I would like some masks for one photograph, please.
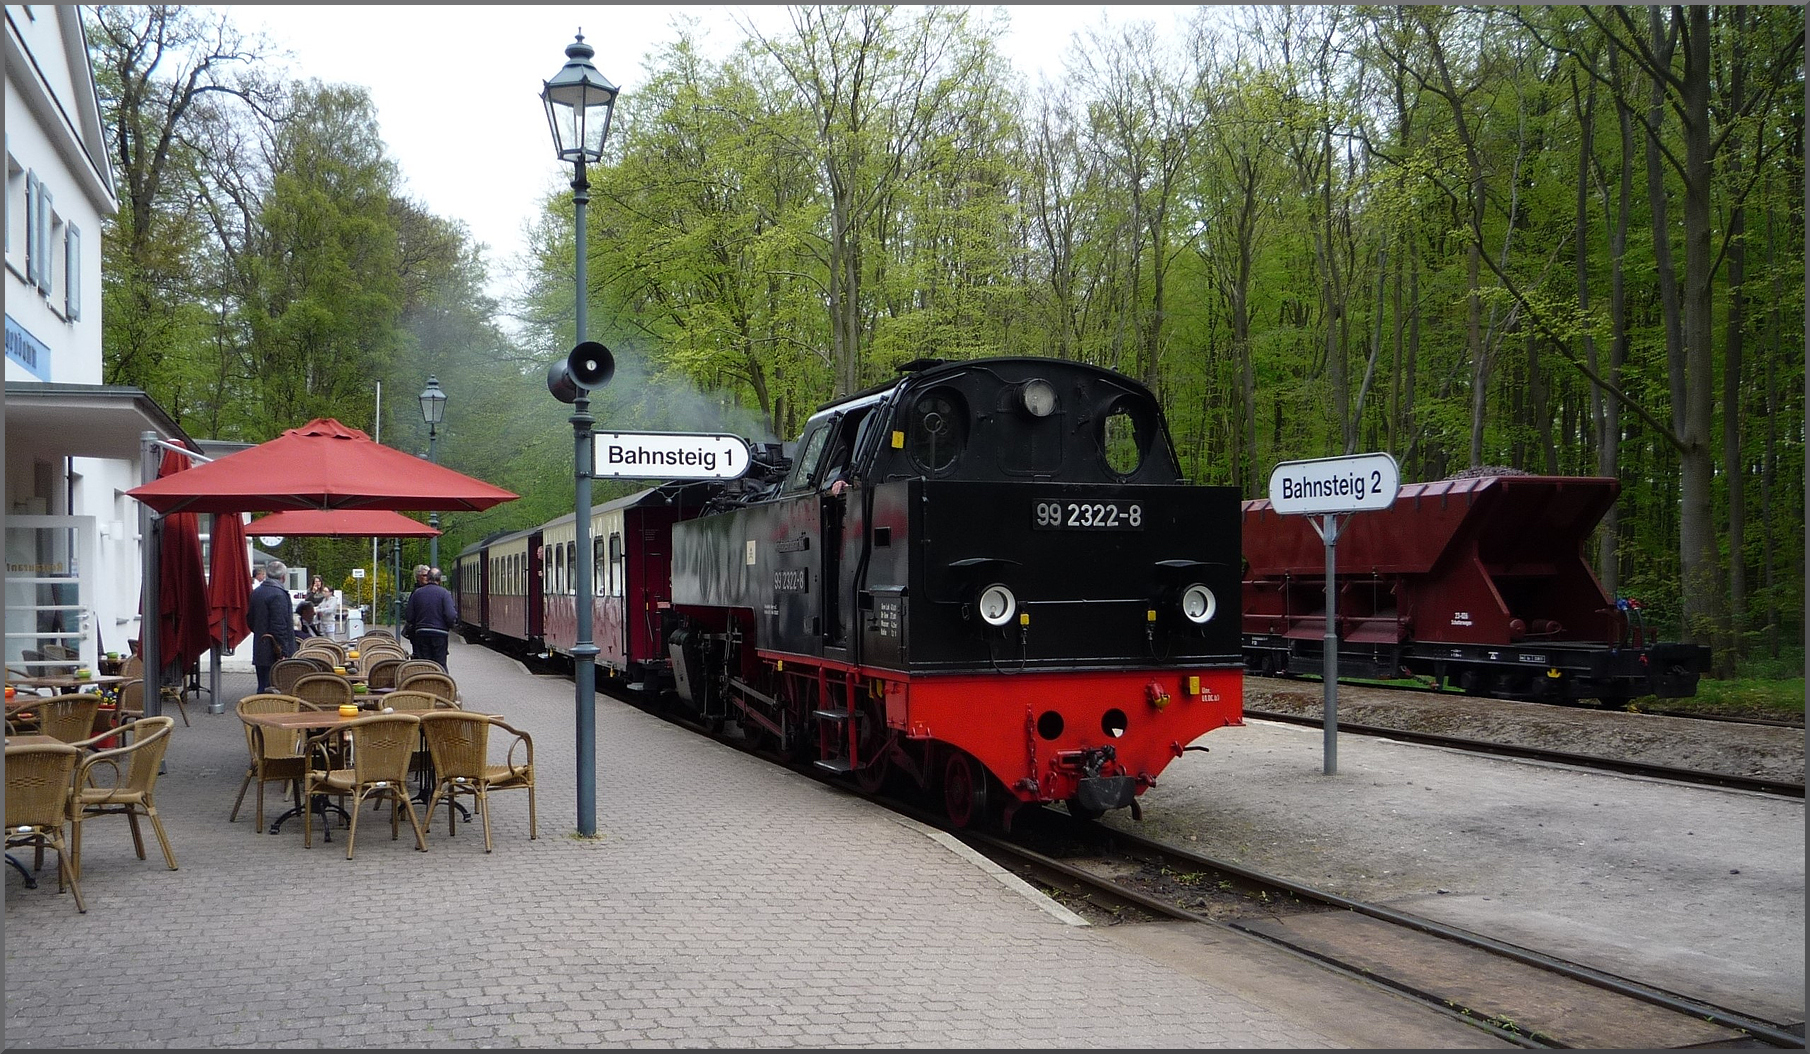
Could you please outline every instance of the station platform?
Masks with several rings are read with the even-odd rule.
[[[596,838],[577,837],[573,685],[454,639],[448,664],[468,707],[500,714],[535,737],[540,838],[529,840],[526,794],[500,793],[492,802],[495,851],[486,855],[478,826],[448,837],[443,807],[421,854],[408,833],[391,842],[384,813],[361,815],[355,859],[346,860],[344,829],[304,850],[299,820],[272,836],[254,829],[250,797],[235,824],[227,821],[248,758],[241,724],[229,705],[254,687],[249,673],[224,674],[225,714],[190,705],[191,728],[178,722],[156,797],[181,868],[167,871],[154,843],[138,861],[124,820],[109,816],[84,824],[84,914],[78,914],[48,860],[35,890],[6,868],[6,1047],[560,1047],[564,1046],[1260,1048],[1344,1047],[1459,1048],[1502,1045],[1471,1027],[1232,932],[1174,926],[1087,926],[1029,886],[924,826],[601,696],[597,699]],[[287,807],[270,789],[265,823]]]

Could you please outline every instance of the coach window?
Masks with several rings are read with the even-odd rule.
[[[1141,466],[1148,439],[1141,421],[1123,403],[1114,406],[1101,423],[1100,443],[1103,458],[1109,471],[1120,478],[1129,477]]]
[[[594,595],[610,595],[606,587],[610,569],[605,560],[605,539],[594,535],[592,542],[593,547],[592,562],[593,587],[592,591]]]
[[[966,441],[968,417],[966,406],[960,394],[949,388],[934,388],[919,397],[909,411],[907,426],[907,450],[911,459],[922,471],[933,474],[943,472],[952,466]]]
[[[624,594],[624,557],[622,535],[618,533],[611,533],[608,542],[609,595],[619,597]]]
[[[577,568],[575,548],[575,542],[569,540],[564,547],[567,572],[566,591],[575,596],[579,594],[579,585],[577,581]]]

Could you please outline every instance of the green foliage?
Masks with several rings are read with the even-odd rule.
[[[349,607],[364,606],[368,615],[375,608],[380,611],[394,592],[396,579],[389,565],[380,565],[373,571],[367,558],[364,565],[366,573],[364,578],[355,578],[349,570],[339,582],[337,588],[341,589],[345,604]],[[405,578],[413,565],[404,566]]]
[[[683,25],[621,99],[606,161],[590,168],[588,330],[617,352],[618,380],[592,400],[601,426],[793,438],[814,407],[923,356],[1050,355],[1105,365],[1147,380],[1163,400],[1186,473],[1259,495],[1275,462],[1360,449],[1392,452],[1410,482],[1482,465],[1594,475],[1604,455],[1623,484],[1612,565],[1598,570],[1618,596],[1639,596],[1662,636],[1713,634],[1736,654],[1786,657],[1803,632],[1804,377],[1802,8],[1711,8],[1711,163],[1706,187],[1676,163],[1690,144],[1674,87],[1687,70],[1675,54],[1653,142],[1660,175],[1648,186],[1646,21],[1594,5],[1556,8],[1272,7],[1199,10],[1188,25],[1085,32],[1061,56],[1054,89],[1022,83],[999,60],[994,26],[973,9],[817,8],[713,61]],[[152,65],[141,40],[202,41],[231,27],[181,8],[101,8],[93,46],[106,126],[143,145],[174,129],[159,177],[132,152],[116,158],[129,201],[105,232],[107,378],[144,386],[196,434],[255,440],[327,413],[421,455],[428,440],[412,398],[432,373],[452,398],[435,459],[523,495],[483,514],[443,514],[442,566],[471,541],[570,512],[573,494],[570,412],[547,396],[544,370],[575,338],[573,200],[561,187],[544,198],[515,335],[503,333],[467,232],[401,195],[368,97],[343,85],[253,83],[257,46],[237,42],[200,75],[208,105],[165,104],[189,67]],[[1712,244],[1711,274],[1689,275],[1683,232],[1687,191],[1705,192],[1719,239],[1743,209],[1746,288],[1729,288],[1731,244]],[[1731,603],[1730,570],[1747,571],[1741,611],[1688,610],[1681,541],[1707,518],[1716,547],[1715,589]],[[1674,401],[1706,388],[1668,332],[1668,301],[1695,291],[1690,317],[1711,316],[1709,421]],[[1732,464],[1684,456],[1686,424],[1702,450],[1733,436]],[[1740,294],[1743,353],[1736,376],[1726,328]],[[1732,482],[1746,500],[1739,552],[1728,529]],[[1731,99],[1733,66],[1744,62],[1745,99]]]

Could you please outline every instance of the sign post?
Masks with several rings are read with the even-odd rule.
[[[1269,495],[1272,507],[1278,514],[1299,514],[1319,517],[1311,522],[1325,544],[1325,596],[1323,662],[1323,774],[1337,774],[1336,686],[1337,682],[1336,545],[1343,522],[1341,518],[1355,512],[1387,509],[1399,492],[1399,469],[1391,454],[1375,453],[1280,463],[1270,476]]]

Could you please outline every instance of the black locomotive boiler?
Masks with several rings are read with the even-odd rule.
[[[952,821],[967,825],[1002,807],[1059,800],[1083,817],[1134,804],[1190,742],[1213,728],[1241,722],[1239,495],[1231,488],[1189,485],[1182,479],[1160,406],[1143,385],[1109,370],[1054,359],[998,358],[910,364],[894,382],[823,407],[808,420],[787,477],[766,492],[713,506],[671,525],[671,657],[678,704],[702,722],[728,721],[801,759],[875,786],[892,771],[938,789]]]

